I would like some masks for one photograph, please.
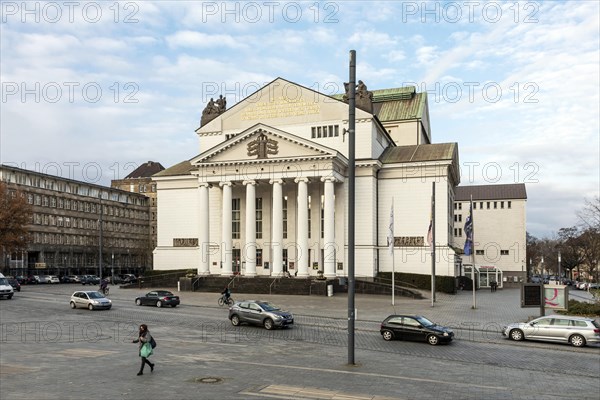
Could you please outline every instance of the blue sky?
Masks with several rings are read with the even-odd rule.
[[[201,112],[209,98],[224,93],[230,106],[278,76],[328,94],[338,93],[348,79],[348,50],[357,50],[357,76],[373,90],[412,84],[429,93],[433,142],[459,142],[462,184],[526,183],[528,195],[527,230],[538,237],[551,236],[560,228],[577,224],[576,214],[585,200],[599,195],[600,11],[597,1],[551,2],[254,2],[134,2],[41,2],[1,1],[0,77],[2,81],[0,155],[2,163],[102,184],[123,177],[144,161],[159,161],[166,167],[199,154],[195,130],[199,125]]]

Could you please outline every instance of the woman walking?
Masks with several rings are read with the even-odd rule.
[[[146,363],[150,366],[152,372],[153,372],[155,364],[150,362],[148,358],[152,353],[152,348],[151,343],[153,340],[151,335],[146,324],[141,324],[139,328],[138,338],[133,340],[133,343],[139,343],[139,354],[141,358],[141,364],[140,369],[137,375],[143,375],[143,371]]]

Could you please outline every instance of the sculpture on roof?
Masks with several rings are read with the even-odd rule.
[[[201,126],[203,126],[214,119],[219,115],[226,111],[226,98],[220,95],[215,103],[214,97],[210,99],[202,113],[201,122]]]
[[[355,106],[367,112],[371,113],[373,112],[373,108],[372,104],[373,100],[373,92],[367,90],[367,87],[362,80],[359,80],[356,88],[355,97]],[[343,101],[348,103],[349,99],[349,91],[350,87],[349,83],[344,83],[345,89],[345,93],[343,97]]]

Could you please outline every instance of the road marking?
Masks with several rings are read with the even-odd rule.
[[[379,396],[347,393],[331,390],[308,387],[301,387],[277,385],[268,385],[252,390],[246,390],[238,393],[242,395],[259,396],[264,397],[286,399],[292,398],[307,399],[351,400],[400,400],[400,398],[395,398]]]
[[[117,351],[99,350],[79,348],[69,349],[52,353],[53,355],[61,357],[74,358],[99,357],[108,355],[118,353]]]
[[[8,364],[0,363],[0,375],[9,375],[20,374],[37,371],[39,368],[32,367],[28,367],[24,365],[18,364]]]
[[[453,381],[448,381],[425,378],[412,377],[374,373],[322,368],[295,366],[275,364],[271,364],[262,362],[255,362],[213,357],[209,355],[187,355],[183,356],[177,355],[171,355],[171,357],[180,358],[184,358],[190,360],[210,362],[227,363],[247,365],[252,365],[260,367],[269,367],[281,369],[304,370],[314,372],[319,372],[337,374],[360,376],[395,379],[400,380],[439,384],[444,385],[462,386],[482,389],[499,390],[506,391],[511,389],[506,387],[498,386],[479,385],[466,382],[464,383]]]

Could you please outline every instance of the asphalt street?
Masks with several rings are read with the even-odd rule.
[[[134,298],[147,290],[110,288],[113,309],[106,311],[70,310],[67,301],[72,291],[83,289],[80,285],[40,285],[25,288],[12,299],[0,302],[0,399],[73,399],[85,397],[140,399],[269,399],[425,399],[434,398],[545,399],[566,398],[597,399],[600,392],[600,347],[573,348],[567,345],[532,342],[512,342],[501,337],[495,327],[536,316],[536,309],[521,309],[514,298],[518,291],[478,292],[477,309],[471,309],[472,295],[463,292],[455,296],[440,296],[432,308],[429,300],[409,300],[397,297],[393,307],[390,298],[379,296],[356,296],[357,314],[354,357],[355,365],[348,365],[347,300],[344,296],[325,297],[305,296],[260,296],[293,311],[296,325],[290,329],[267,331],[262,328],[249,326],[233,327],[226,318],[227,310],[216,305],[216,293],[181,293],[182,305],[176,308],[137,307]],[[458,339],[449,345],[431,346],[423,343],[382,340],[378,332],[380,320],[392,312],[421,313],[434,321],[454,326]],[[139,365],[137,345],[130,343],[140,323],[147,323],[159,344],[152,358],[157,366],[154,372],[136,376]]]

